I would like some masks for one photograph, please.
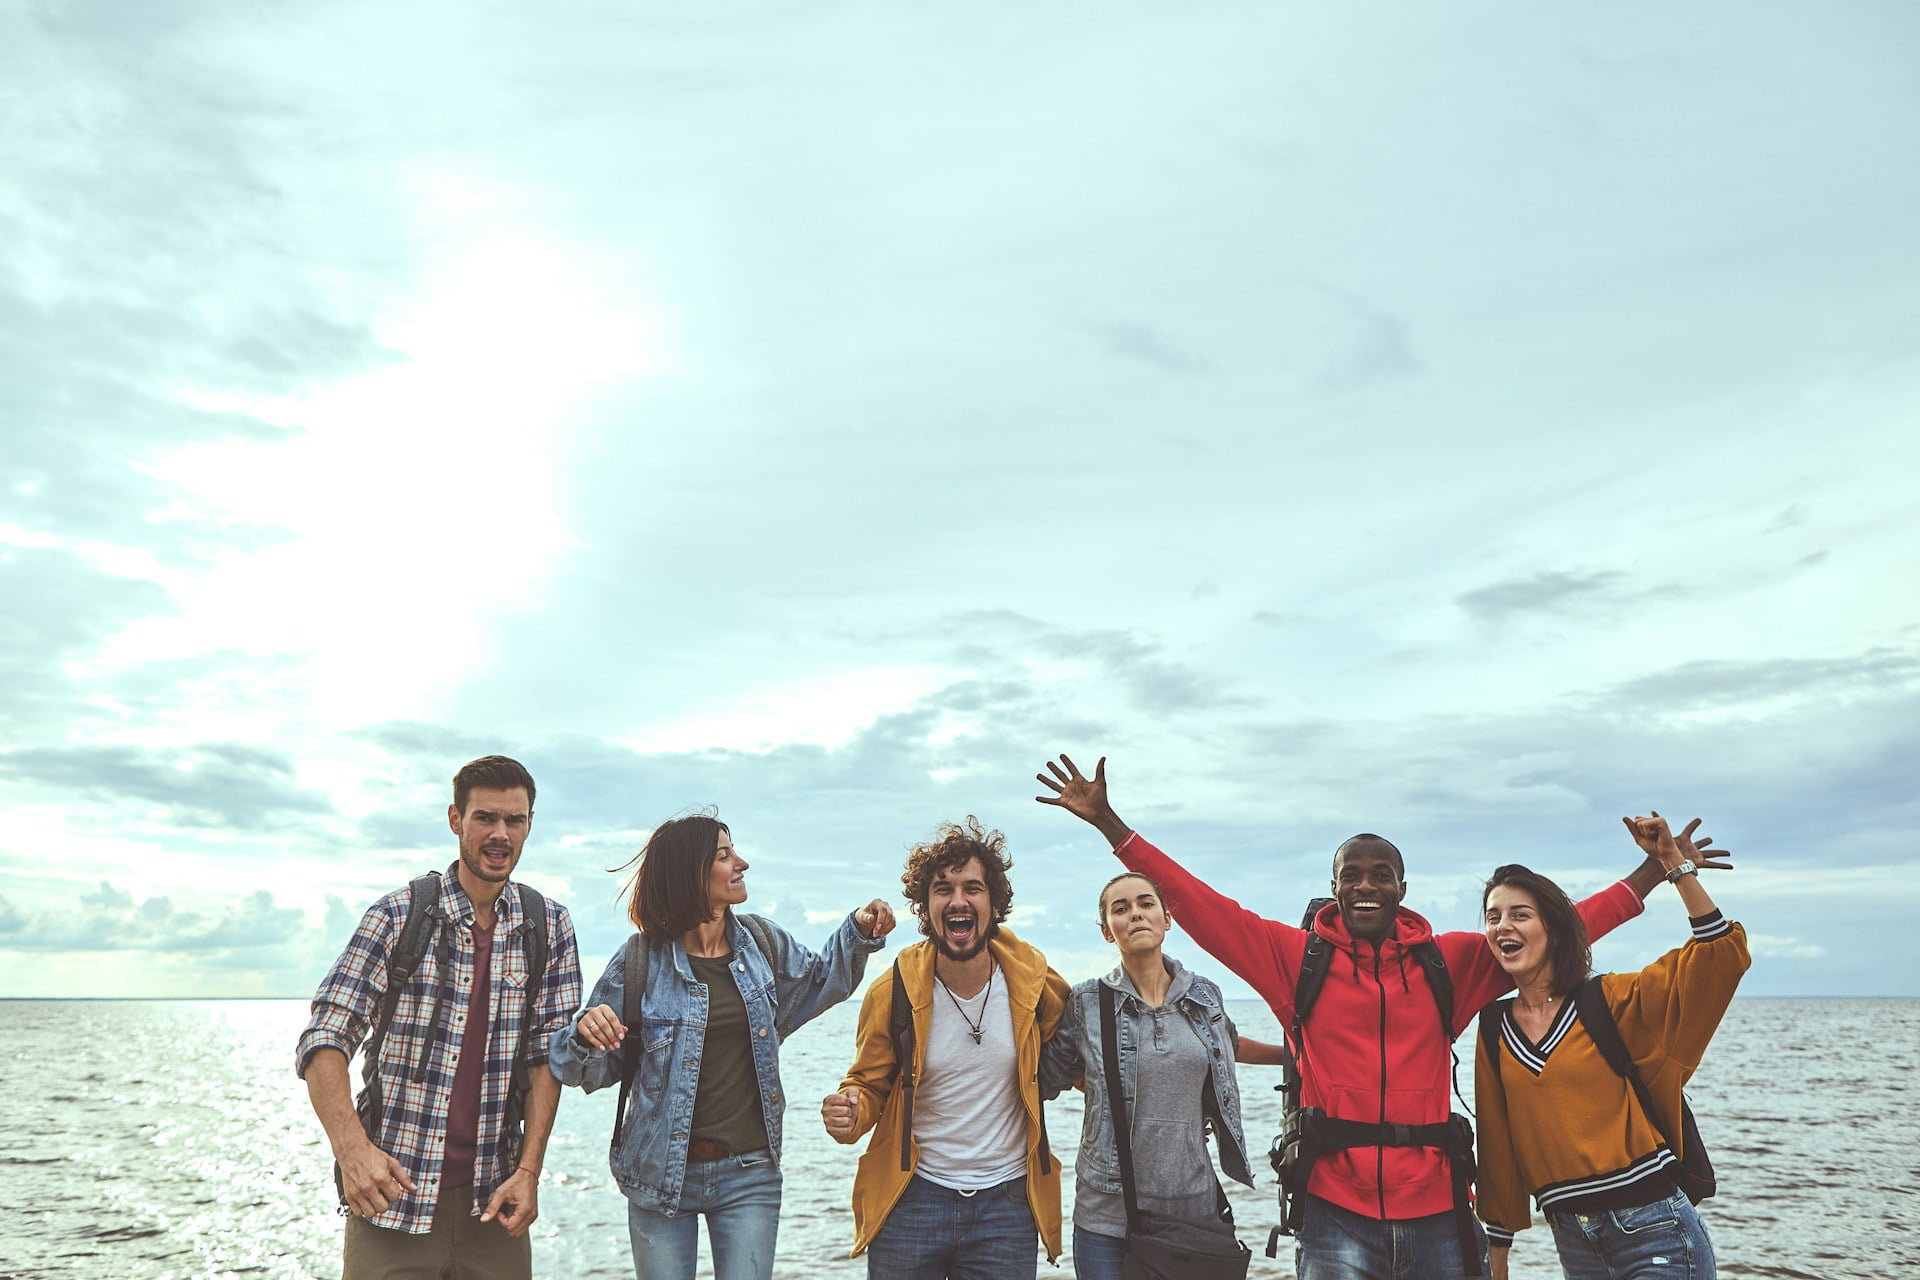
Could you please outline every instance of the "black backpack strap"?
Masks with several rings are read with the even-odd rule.
[[[370,1034],[363,1045],[362,1088],[354,1109],[369,1140],[379,1145],[384,1124],[384,1097],[378,1068],[381,1050],[402,994],[417,971],[444,913],[440,905],[442,882],[438,873],[427,873],[410,880],[407,916],[387,956],[387,985],[372,1021]],[[346,1212],[346,1197],[339,1167],[335,1164],[335,1180],[342,1212]],[[429,1051],[433,1037],[430,1029],[422,1053]],[[439,1009],[437,994],[433,1021],[437,1028]]]
[[[1118,1057],[1114,991],[1106,982],[1099,982],[1098,989],[1104,1072],[1129,1235],[1139,1230],[1139,1215],[1131,1149],[1130,1123],[1122,1090]]]
[[[628,1047],[638,1044],[643,1016],[644,996],[650,965],[650,953],[646,934],[636,931],[627,940],[623,949],[622,968],[622,1001],[621,1020],[629,1038],[617,1052],[630,1054],[630,1058],[621,1071],[621,1083],[617,1101],[610,1150],[617,1155],[621,1134],[627,1118],[627,1108],[640,1060],[640,1051]]]
[[[895,1050],[898,1087],[902,1090],[903,1118],[900,1149],[900,1167],[903,1172],[912,1168],[910,1148],[912,1131],[915,1078],[914,1058],[916,1043],[910,999],[907,995],[898,959],[892,964],[891,981],[892,985],[889,1018],[889,1034]]]
[[[367,1103],[367,1112],[377,1129],[383,1112],[378,1066],[380,1053],[402,994],[419,967],[445,914],[441,906],[442,881],[439,873],[425,873],[409,882],[409,907],[406,919],[388,957],[388,981],[372,1029],[363,1049],[363,1098]],[[370,1130],[368,1137],[378,1143],[378,1133]]]
[[[1409,948],[1411,952],[1422,964],[1438,1011],[1444,1039],[1451,1046],[1454,1036],[1452,1021],[1454,1013],[1454,989],[1444,956],[1436,942],[1429,938]]]
[[[1671,1132],[1661,1122],[1650,1091],[1619,1032],[1617,1023],[1606,1002],[1601,975],[1592,975],[1577,991],[1574,1001],[1580,1022],[1610,1068],[1633,1088],[1647,1118],[1669,1150],[1678,1156],[1677,1182],[1693,1204],[1714,1195],[1717,1188],[1713,1167],[1689,1104],[1682,1098],[1679,1120],[1683,1141],[1677,1145]]]
[[[506,1100],[500,1152],[507,1167],[501,1178],[511,1176],[523,1147],[523,1130],[526,1096],[532,1083],[526,1061],[527,1046],[534,1027],[539,1023],[539,1004],[544,985],[549,954],[547,907],[544,896],[530,886],[516,882],[520,916],[515,927],[527,960],[528,974],[524,989],[523,1020],[514,1053],[510,1084]]]
[[[1489,1055],[1497,1060],[1503,1020],[1512,1000],[1495,1001],[1485,1007],[1478,1016],[1478,1036]]]

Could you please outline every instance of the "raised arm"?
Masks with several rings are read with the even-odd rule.
[[[1104,756],[1090,779],[1065,755],[1036,778],[1054,794],[1035,797],[1036,801],[1065,809],[1098,829],[1128,868],[1148,876],[1160,886],[1169,912],[1201,947],[1250,984],[1285,1023],[1289,1016],[1305,933],[1297,928],[1259,916],[1191,874],[1118,819],[1108,799]]]
[[[1692,838],[1702,819],[1693,818],[1677,836],[1672,833],[1666,820],[1654,810],[1649,817],[1621,818],[1637,844],[1647,855],[1647,861],[1655,865],[1659,880],[1672,879],[1691,918],[1705,916],[1717,910],[1697,873],[1704,866],[1730,867],[1729,862],[1711,863],[1702,851],[1711,841],[1711,837]],[[1671,874],[1683,866],[1689,870],[1677,876]],[[1715,851],[1723,859],[1729,856],[1722,851]]]

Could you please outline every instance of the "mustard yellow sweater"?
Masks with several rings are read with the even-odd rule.
[[[1678,1151],[1669,1149],[1660,1136],[1662,1127],[1679,1142],[1682,1089],[1696,1068],[1750,961],[1743,928],[1716,912],[1694,919],[1694,939],[1637,973],[1607,973],[1601,980],[1607,1003],[1659,1112],[1659,1125],[1646,1115],[1630,1083],[1613,1072],[1582,1027],[1570,999],[1538,1046],[1527,1041],[1502,1005],[1499,1042],[1490,1052],[1486,1036],[1477,1040],[1476,1093],[1479,1139],[1478,1210],[1495,1248],[1510,1244],[1514,1233],[1532,1225],[1527,1200],[1533,1195],[1542,1211],[1603,1203],[1630,1204],[1636,1186],[1670,1190]]]

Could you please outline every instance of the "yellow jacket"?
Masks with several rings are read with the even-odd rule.
[[[919,1160],[918,1146],[906,1132],[905,1089],[895,1090],[900,1071],[890,1030],[893,982],[891,968],[871,983],[864,997],[857,1032],[857,1056],[839,1088],[856,1091],[858,1107],[854,1132],[842,1141],[849,1144],[871,1129],[874,1135],[858,1164],[852,1200],[856,1234],[851,1256],[857,1256],[867,1248],[908,1185]],[[1064,1009],[1070,986],[1047,965],[1044,955],[1002,928],[988,945],[1006,983],[1012,1017],[1021,1097],[1027,1117],[1027,1187],[1029,1206],[1050,1262],[1061,1254],[1060,1169],[1048,1146],[1041,1118],[1038,1084],[1040,1045],[1053,1034]],[[913,1080],[922,1073],[931,1025],[935,951],[929,940],[905,948],[896,959],[911,1006],[914,1037]],[[901,1149],[903,1135],[908,1137],[904,1162]]]

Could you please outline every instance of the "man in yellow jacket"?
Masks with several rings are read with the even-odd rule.
[[[902,880],[926,940],[904,950],[891,970],[868,987],[857,1031],[858,1053],[839,1090],[822,1101],[823,1122],[836,1141],[848,1145],[872,1128],[874,1136],[859,1162],[852,1196],[856,1233],[852,1255],[867,1251],[869,1277],[890,1280],[1036,1276],[1036,1235],[1052,1261],[1061,1253],[1060,1171],[1046,1139],[1038,1091],[1039,1051],[1061,1018],[1069,988],[1039,951],[1001,928],[1012,899],[1003,836],[968,817],[965,824],[945,824],[911,852]]]

